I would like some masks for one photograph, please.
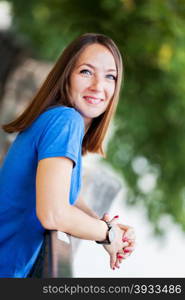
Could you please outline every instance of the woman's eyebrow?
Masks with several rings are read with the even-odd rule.
[[[88,63],[83,63],[79,65],[78,68],[85,65],[86,66],[87,66],[93,69],[96,69],[96,67]],[[117,70],[115,69],[110,69],[106,70],[106,72],[117,72]]]

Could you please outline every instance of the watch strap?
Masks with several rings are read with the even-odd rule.
[[[102,241],[96,241],[96,243],[101,244],[111,244],[110,240],[109,239],[109,232],[112,227],[112,224],[111,226],[110,222],[103,220],[107,225],[108,228],[106,236],[106,239]]]

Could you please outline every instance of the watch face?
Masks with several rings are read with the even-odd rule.
[[[110,243],[114,240],[115,236],[115,233],[113,227],[109,230],[109,239]]]

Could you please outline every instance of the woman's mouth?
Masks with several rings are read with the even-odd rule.
[[[87,102],[91,104],[98,104],[104,100],[100,98],[91,97],[89,96],[85,96],[83,97],[86,101]]]

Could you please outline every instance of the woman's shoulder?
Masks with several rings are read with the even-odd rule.
[[[83,119],[81,115],[75,108],[71,107],[64,106],[60,105],[55,105],[47,108],[41,115],[46,116],[55,116],[60,117],[60,116],[65,118],[65,120],[70,119],[70,120],[77,119],[81,119],[79,120],[83,121]]]
[[[70,128],[75,127],[77,127],[80,131],[84,131],[84,120],[82,116],[75,108],[64,106],[58,105],[54,105],[56,106],[51,106],[44,110],[37,118],[32,124],[32,129],[37,131],[38,130],[44,130],[50,127],[51,128],[56,127],[61,128],[64,126],[70,125]]]
[[[64,124],[69,124],[74,127],[76,127],[76,126],[83,131],[84,129],[84,121],[82,116],[81,115],[75,108],[58,105],[54,105],[56,106],[51,106],[44,110],[33,122],[26,131],[29,130],[39,133],[41,130],[41,132],[46,129],[50,127],[54,127],[58,126],[59,127],[63,127]]]

